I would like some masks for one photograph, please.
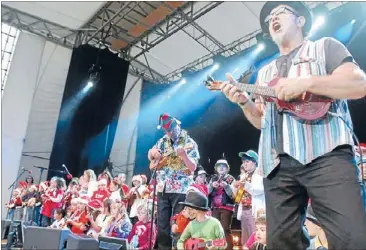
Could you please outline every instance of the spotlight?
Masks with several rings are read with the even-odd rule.
[[[323,16],[319,16],[315,21],[311,29],[313,31],[317,30],[318,29],[323,25],[325,21],[325,17]]]
[[[180,82],[180,84],[185,84],[186,82],[187,81],[183,78]]]
[[[219,69],[220,65],[217,63],[215,64],[214,65],[212,69],[214,71],[218,69]]]
[[[88,88],[92,88],[93,86],[93,82],[92,81],[88,81],[87,86]]]
[[[261,51],[265,49],[265,47],[264,43],[259,43],[258,46],[258,50]]]
[[[234,247],[235,246],[239,246],[240,244],[241,233],[236,230],[232,232],[232,238]]]
[[[354,24],[356,21],[354,18],[351,22],[351,24]]]

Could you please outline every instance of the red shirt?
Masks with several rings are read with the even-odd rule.
[[[191,220],[183,215],[183,211],[178,214],[174,215],[171,219],[173,221],[175,221],[175,223],[178,227],[177,231],[175,232],[182,234],[185,229]]]
[[[124,190],[124,194],[127,195],[129,192],[129,188],[126,184],[122,184],[122,187],[121,185],[123,192]]]
[[[250,194],[246,191],[244,190],[243,196],[242,197],[241,202],[243,206],[243,207],[247,208],[251,208],[252,206],[252,198]]]
[[[86,219],[86,213],[84,211],[80,213],[82,214],[80,215],[76,215],[75,218],[77,218],[73,221],[77,223],[82,223],[82,225],[86,225],[88,221],[87,217]],[[81,230],[80,227],[73,226],[72,225],[71,230],[74,234],[82,234],[85,232]]]
[[[108,191],[107,190],[103,190],[97,189],[99,190],[94,191],[93,196],[92,194],[91,200],[97,200],[101,202],[102,203],[103,203],[105,199],[109,198],[110,195]]]
[[[14,204],[14,207],[21,206],[22,206],[22,200],[21,196],[17,196],[17,197],[12,198],[9,204],[9,205]]]
[[[46,216],[50,218],[52,218],[53,214],[53,210],[57,208],[62,207],[62,200],[61,198],[60,202],[53,202],[52,200],[48,199],[46,199],[43,203],[43,208],[41,214]],[[58,189],[60,190],[50,191],[48,191],[47,194],[49,197],[56,198],[60,195],[63,196],[64,193],[62,189]]]
[[[132,247],[132,249],[150,249],[149,245],[150,243],[150,236],[151,222],[144,223],[140,221],[138,221],[133,227],[128,237],[128,241],[129,243],[133,242]],[[155,223],[153,223],[152,245],[153,246],[154,246],[156,238],[157,230]]]

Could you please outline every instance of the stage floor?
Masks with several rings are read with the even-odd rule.
[[[1,241],[1,249],[5,249],[5,248],[7,241],[6,239],[2,240]],[[15,250],[20,250],[23,248],[15,248],[13,247],[10,249]]]

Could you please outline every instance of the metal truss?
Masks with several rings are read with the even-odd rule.
[[[2,11],[1,17],[1,21],[20,30],[25,31],[40,36],[44,38],[48,41],[55,43],[68,48],[73,48],[74,44],[75,34],[75,30],[70,29],[66,27],[43,19],[12,8],[5,5],[1,5]],[[63,36],[58,34],[66,34]]]
[[[182,76],[182,72],[189,71],[193,72],[198,71],[212,64],[213,62],[213,57],[220,55],[226,57],[228,57],[240,52],[247,48],[257,44],[257,35],[261,35],[262,31],[261,30],[257,30],[240,38],[223,47],[209,53],[202,57],[197,59],[190,63],[180,68],[173,71],[165,76],[162,82],[163,83],[179,80]],[[326,5],[329,11],[330,11],[348,2],[306,2],[309,8],[313,9],[320,5]]]
[[[261,34],[261,30],[257,30],[238,39],[227,45],[223,48],[217,49],[217,50],[202,57],[197,59],[194,61],[174,71],[165,76],[163,82],[168,82],[177,80],[181,77],[181,73],[188,70],[193,72],[198,71],[212,64],[213,60],[213,57],[218,55],[229,56],[237,53],[257,43],[256,40],[256,35]]]
[[[138,58],[163,41],[180,30],[184,29],[187,25],[191,24],[196,20],[218,6],[224,2],[205,2],[207,4],[198,9],[195,9],[195,2],[190,2],[185,3],[182,7],[177,8],[177,10],[170,15],[169,15],[161,22],[153,26],[138,38],[136,39],[123,49],[123,56],[128,60],[133,60]],[[132,53],[132,47],[139,47],[139,51],[135,54]],[[208,38],[210,35],[201,28],[201,32],[205,34]],[[137,46],[140,42],[141,46]],[[199,27],[198,24],[194,26]]]
[[[214,51],[218,48],[224,49],[224,45],[200,26],[194,21],[192,21],[190,16],[186,15],[181,9],[177,9],[179,10],[177,11],[181,17],[190,22],[190,25],[181,30],[185,33],[207,50],[212,53]],[[164,3],[168,8],[172,8],[171,7]],[[193,5],[191,5],[191,8],[193,8]]]
[[[2,21],[16,28],[42,37],[46,40],[71,49],[86,44],[98,47],[102,43],[102,48],[110,47],[114,39],[127,43],[125,47],[119,51],[119,56],[130,62],[130,73],[136,76],[141,76],[145,79],[159,83],[169,82],[180,77],[183,71],[197,71],[211,64],[214,56],[219,55],[227,57],[239,52],[256,43],[255,36],[261,32],[256,31],[224,46],[218,40],[197,24],[196,20],[224,2],[195,2],[188,1],[176,9],[164,2],[149,2],[145,1],[115,2],[109,1],[89,20],[79,29],[72,29],[20,11],[2,4]],[[164,76],[150,67],[146,54],[150,50],[180,30],[184,32],[210,53]],[[172,11],[164,19],[149,27],[143,21],[150,13],[158,8],[162,4]],[[328,5],[329,10],[340,6],[346,2],[306,2],[312,9],[320,4]],[[129,33],[129,28],[138,25],[145,26],[146,31],[136,37]]]
[[[108,8],[114,2],[108,2],[80,29],[75,30],[32,15],[4,5],[1,6],[2,10],[1,21],[6,23],[22,31],[25,31],[44,38],[46,40],[67,48],[72,49],[88,42],[90,44],[99,47],[99,43],[103,33],[108,26],[108,25],[113,24],[114,19],[116,22],[118,14],[111,17],[107,12],[112,12]],[[163,76],[143,63],[136,60],[130,63],[129,72],[136,76],[143,76],[143,78],[149,80],[162,79]],[[101,15],[109,18],[107,20],[103,19],[105,22],[101,25],[104,27],[96,27],[91,24]],[[123,10],[130,11],[136,6],[136,2],[131,2],[128,4],[122,5],[120,11],[116,11],[120,14]],[[110,46],[110,42],[104,41],[104,48]],[[121,29],[114,25],[112,27],[114,31]]]

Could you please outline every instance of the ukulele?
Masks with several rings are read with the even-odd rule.
[[[151,161],[149,167],[151,170],[157,168],[155,169],[159,170],[163,167],[169,164],[168,163],[169,156],[176,152],[174,151],[176,150],[171,150],[162,155],[160,159],[156,159]],[[193,145],[191,144],[187,144],[184,148],[184,150],[189,150],[193,148]]]
[[[218,247],[224,247],[226,244],[226,240],[224,239],[220,239],[205,241],[202,239],[191,238],[187,240],[186,240],[184,244],[184,249],[193,250],[205,250],[206,247],[213,247],[211,246]]]
[[[297,117],[302,119],[311,121],[316,120],[323,117],[329,110],[332,101],[330,98],[319,96],[306,92],[301,98],[297,98],[289,102],[284,101],[278,99],[273,87],[278,83],[279,78],[275,78],[266,86],[261,86],[252,84],[242,83],[233,83],[239,90],[259,95],[264,97],[266,101],[271,102],[275,102],[277,108],[280,112],[285,111],[295,115]],[[215,80],[209,75],[205,82],[205,86],[210,90],[220,90],[221,82]]]
[[[238,190],[236,196],[234,198],[234,202],[237,204],[239,204],[242,198],[245,191],[244,186],[245,185],[242,185]],[[238,181],[243,184],[247,181],[251,178],[249,175],[250,174],[245,174],[245,176],[242,180]]]

